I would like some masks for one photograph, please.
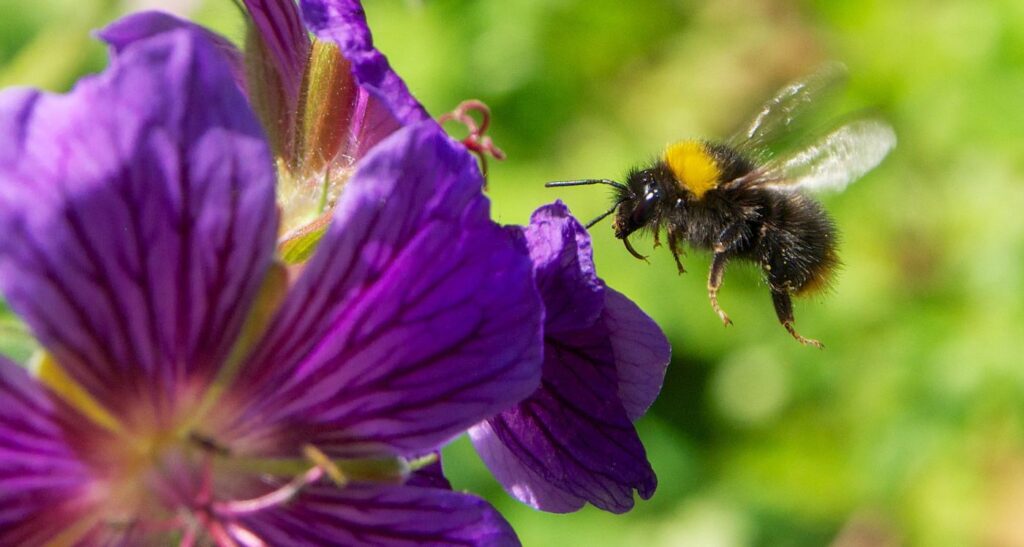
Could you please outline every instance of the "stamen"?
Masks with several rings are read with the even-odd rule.
[[[303,453],[308,458],[316,465],[324,470],[336,485],[340,487],[345,485],[348,481],[341,469],[325,454],[319,449],[312,445],[308,444],[303,446]]]
[[[218,514],[233,516],[255,512],[283,504],[291,500],[300,493],[303,488],[318,481],[325,475],[325,471],[318,466],[310,469],[278,489],[262,496],[248,500],[243,500],[217,503],[213,504],[213,510]]]
[[[233,537],[238,539],[241,543],[247,547],[263,547],[267,544],[250,530],[244,528],[236,523],[231,523],[227,525],[227,527]]]
[[[224,528],[221,523],[214,519],[210,519],[206,527],[211,536],[218,547],[236,547],[238,545]]]
[[[409,461],[408,460],[407,464],[410,471],[417,471],[435,463],[440,459],[436,453],[431,453]]]

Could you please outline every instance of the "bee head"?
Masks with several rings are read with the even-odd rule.
[[[647,226],[653,221],[663,196],[662,188],[657,182],[654,169],[632,170],[627,177],[626,187],[619,191],[619,204],[613,226],[617,238],[624,239],[634,232]]]
[[[613,225],[616,237],[624,241],[625,248],[635,257],[646,261],[644,256],[638,253],[630,244],[628,235],[657,221],[657,212],[663,196],[662,186],[657,181],[657,167],[649,169],[631,171],[625,184],[607,179],[588,179],[548,182],[545,187],[587,186],[598,184],[612,186],[615,190],[615,200],[612,207],[585,225],[588,229],[611,214],[615,213]]]

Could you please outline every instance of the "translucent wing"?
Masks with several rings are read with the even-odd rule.
[[[748,154],[761,154],[769,144],[790,132],[800,119],[802,113],[828,91],[838,88],[845,81],[847,72],[845,66],[839,63],[829,63],[807,76],[785,86],[761,107],[752,119],[738,132],[729,139],[728,144]]]
[[[846,124],[827,134],[816,142],[789,155],[777,158],[762,168],[733,183],[742,184],[815,191],[826,190],[840,191],[878,165],[896,144],[896,136],[891,126],[881,120],[863,119]]]

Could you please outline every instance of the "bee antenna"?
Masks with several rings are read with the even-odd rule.
[[[579,186],[599,184],[605,184],[630,193],[628,186],[612,180],[606,179],[582,179],[580,180],[556,181],[549,182],[544,185],[548,188],[556,187]]]
[[[584,228],[589,229],[596,224],[614,212],[625,199],[617,201],[606,211],[586,224]]]

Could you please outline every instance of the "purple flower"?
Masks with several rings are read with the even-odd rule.
[[[226,544],[515,543],[509,525],[482,499],[437,488],[437,474],[404,484],[409,459],[435,450],[455,435],[525,397],[538,386],[542,346],[541,307],[524,243],[491,222],[473,158],[430,122],[409,124],[383,140],[361,160],[340,197],[317,252],[293,280],[274,258],[278,230],[274,163],[262,130],[216,44],[192,25],[171,25],[158,32],[130,32],[123,22],[103,32],[117,51],[110,68],[61,97],[27,89],[0,93],[0,289],[47,350],[37,358],[35,376],[0,358],[0,544],[181,542]]]
[[[670,354],[670,346],[658,326],[625,296],[607,287],[596,274],[592,259],[589,235],[560,202],[536,210],[525,233],[545,309],[544,358],[541,387],[527,399],[470,430],[470,435],[479,453],[500,482],[514,497],[536,508],[553,512],[574,512],[588,502],[606,511],[623,512],[632,509],[634,490],[645,500],[655,491],[656,479],[632,422],[643,415],[659,393]]]

